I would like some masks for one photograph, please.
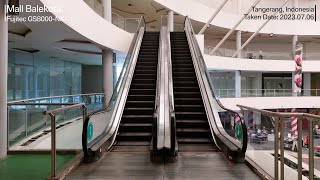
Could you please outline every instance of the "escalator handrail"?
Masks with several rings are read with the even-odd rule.
[[[161,148],[159,144],[160,143],[158,137],[160,125],[160,120],[161,122],[159,115],[160,97],[160,93],[159,91],[161,87],[161,72],[162,48],[162,34],[160,29],[159,38],[158,56],[157,71],[156,89],[155,104],[154,112],[153,116],[152,135],[152,141],[153,151],[159,150],[159,148]],[[161,28],[162,23],[162,19],[161,17],[160,28]],[[163,145],[163,142],[162,143]]]
[[[88,146],[92,146],[93,145],[99,141],[105,136],[107,130],[106,126],[105,129],[102,134],[98,135],[95,139],[90,142],[90,145],[88,145],[88,140],[87,142],[88,135],[87,130],[90,119],[93,115],[105,112],[111,111],[112,106],[113,104],[113,100],[118,101],[118,90],[117,92],[118,88],[120,93],[121,92],[123,88],[125,83],[123,83],[127,81],[129,71],[132,65],[133,60],[132,60],[134,57],[132,53],[136,51],[138,44],[137,40],[139,35],[140,30],[143,26],[145,32],[146,21],[145,23],[145,18],[142,16],[139,21],[138,26],[127,54],[123,67],[116,84],[114,88],[113,93],[107,105],[106,104],[103,108],[93,112],[88,115],[84,121],[83,125],[82,138],[82,145],[84,154],[87,155],[89,154],[88,150]],[[123,77],[123,80],[120,78]]]
[[[172,128],[173,128],[171,118],[172,120],[172,112],[174,112],[174,105],[172,104],[173,92],[172,82],[171,67],[171,57],[170,38],[170,34],[167,26],[164,22],[164,16],[161,16],[160,26],[159,47],[158,56],[157,79],[155,110],[154,114],[153,123],[153,150],[168,149],[172,149],[172,147],[175,147],[175,138],[171,134],[173,133]]]
[[[220,107],[221,108],[225,110],[233,113],[239,115],[237,116],[241,119],[241,123],[243,134],[242,141],[241,145],[235,140],[226,133],[222,133],[220,134],[226,137],[229,141],[240,149],[241,149],[242,152],[245,152],[247,147],[247,139],[248,141],[247,133],[247,129],[245,124],[243,120],[243,115],[240,113],[234,111],[225,107],[220,101],[220,100],[216,98],[213,84],[210,79],[210,75],[206,66],[202,53],[198,44],[199,43],[194,43],[196,50],[198,62],[200,62],[200,66],[203,72],[204,72],[207,79],[208,84],[209,82],[209,87],[212,94],[215,100]],[[190,28],[192,36],[194,42],[197,42],[195,35],[194,30],[190,21],[190,20],[187,15],[187,17],[185,19],[185,26],[186,28]],[[218,130],[222,130],[220,129],[218,128]]]
[[[170,30],[167,35],[168,43],[168,77],[169,85],[168,90],[170,109],[170,125],[171,131],[170,129],[171,137],[171,152],[175,154],[175,152],[178,150],[176,149],[177,143],[176,126],[175,107],[174,97],[173,84],[173,73],[172,75],[173,70],[172,66],[171,49],[171,43],[170,38],[171,40],[170,32]]]

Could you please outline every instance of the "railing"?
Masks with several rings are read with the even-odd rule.
[[[84,94],[61,96],[57,96],[29,99],[17,101],[12,101],[7,103],[8,109],[8,146],[9,148],[15,144],[23,139],[32,135],[50,126],[50,121],[47,117],[42,115],[42,112],[46,110],[47,111],[65,106],[65,104],[85,103],[88,108],[88,111],[91,112],[101,108],[103,102],[104,94],[100,93],[96,93],[94,94]],[[71,110],[67,110],[57,116],[57,124],[63,123],[70,120],[78,118],[81,113],[77,110],[73,109]]]
[[[43,115],[49,115],[51,120],[51,175],[50,179],[55,179],[57,175],[56,160],[57,162],[56,151],[56,119],[57,121],[56,117],[57,113],[62,112],[63,112],[70,109],[82,107],[82,113],[83,121],[87,115],[87,109],[84,103],[78,103],[80,104],[75,104],[65,107],[55,109],[46,111],[43,112]]]
[[[136,28],[138,27],[139,21],[140,18],[125,18],[119,15],[114,12],[112,12],[112,24],[122,29],[131,33],[135,33]],[[97,0],[84,0],[84,2],[86,2],[88,6],[92,8],[96,13],[103,17],[103,5]]]
[[[263,60],[292,60],[292,53],[288,52],[262,52]],[[236,51],[235,49],[222,48],[218,48],[218,49],[213,55],[213,56],[232,57],[233,55]],[[241,58],[246,59],[259,59],[259,56],[260,52],[258,51],[254,51],[242,50],[241,53]],[[306,60],[320,60],[320,53],[304,53],[303,55],[303,59]],[[204,54],[210,55],[209,54],[214,48],[215,47],[205,45],[204,48]]]
[[[285,179],[285,174],[289,176],[288,172],[285,172],[285,165],[293,167],[295,163],[293,162],[288,163],[288,161],[285,156],[285,148],[288,144],[288,140],[285,140],[285,118],[295,118],[298,122],[294,125],[297,126],[297,134],[292,134],[292,136],[297,136],[296,138],[292,138],[292,149],[295,149],[297,152],[297,161],[298,159],[297,165],[298,179],[301,180],[303,176],[307,176],[311,180],[315,178],[317,179],[320,177],[315,177],[314,170],[314,128],[315,122],[320,122],[320,116],[306,113],[289,113],[273,112],[265,110],[257,109],[253,107],[250,107],[242,105],[236,105],[243,110],[248,110],[266,116],[270,117],[274,122],[274,174],[273,179]],[[303,142],[303,136],[302,123],[304,119],[308,121],[308,157],[309,169],[307,173],[302,165],[303,145],[306,141]],[[280,144],[280,160],[279,157],[279,142]],[[280,175],[279,172],[279,159],[280,161]],[[265,162],[264,166],[267,166],[268,162]],[[262,169],[265,167],[261,167]]]
[[[141,17],[129,50],[121,72],[111,97],[108,104],[103,108],[90,114],[86,119],[83,125],[82,140],[82,144],[84,155],[84,162],[91,162],[97,160],[100,156],[102,152],[102,148],[108,149],[111,147],[116,135],[126,100],[137,59],[145,29],[145,22],[144,17]],[[88,136],[88,128],[92,129],[95,128],[90,136]]]
[[[241,89],[241,97],[283,97],[292,96],[293,92],[292,89]],[[215,91],[218,98],[235,98],[236,96],[236,90],[234,89],[216,89]],[[302,89],[302,93],[298,93],[299,96],[320,96],[320,89]]]
[[[188,17],[186,17],[185,22],[185,30],[187,37],[198,81],[205,107],[213,138],[218,148],[222,150],[229,159],[235,162],[244,162],[245,153],[247,148],[247,139],[248,139],[246,126],[243,121],[243,117],[241,114],[226,108],[221,103],[218,99],[216,99],[213,83],[211,82],[211,78],[203,58],[202,53],[199,46],[191,23]],[[222,109],[229,113],[229,117],[232,117],[237,124],[231,129],[225,129],[221,121],[218,111],[218,109]]]

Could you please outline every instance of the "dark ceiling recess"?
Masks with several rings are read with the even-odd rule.
[[[57,42],[62,43],[71,43],[86,44],[91,44],[91,42],[89,41],[81,40],[69,39],[65,39]]]
[[[100,52],[92,51],[84,50],[69,48],[61,48],[66,51],[79,53],[86,54],[98,55],[102,55],[102,53]]]
[[[21,51],[29,53],[36,53],[40,51],[40,50],[32,48],[11,48],[14,50]]]
[[[130,7],[134,5],[130,3],[127,5],[130,6]]]

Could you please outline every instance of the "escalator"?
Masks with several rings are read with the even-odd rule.
[[[174,105],[176,129],[176,135],[179,152],[212,152],[219,151],[223,152],[228,159],[234,162],[244,162],[247,145],[247,129],[244,123],[242,115],[238,112],[233,111],[223,106],[220,101],[216,98],[214,88],[195,33],[189,18],[186,16],[185,23],[184,32],[171,32],[170,35],[173,87]],[[218,112],[226,112],[230,118],[229,120],[235,122],[235,126],[230,130],[224,127]]]
[[[83,125],[82,140],[82,144],[84,155],[84,162],[94,162],[101,158],[104,152],[151,152],[150,155],[157,154],[159,148],[152,149],[152,142],[158,142],[157,135],[154,129],[157,129],[158,125],[155,117],[158,100],[157,95],[157,91],[159,84],[157,84],[159,64],[158,61],[160,32],[145,32],[145,19],[142,17],[139,22],[136,33],[134,35],[133,39],[121,72],[111,98],[108,104],[104,108],[92,113],[88,115]]]
[[[218,149],[214,144],[211,133],[202,98],[193,64],[191,55],[187,39],[185,32],[171,32],[171,53],[173,72],[173,81],[174,97],[176,121],[176,130],[179,147],[179,151],[215,151]]]
[[[119,151],[126,150],[124,151],[144,150],[148,151],[152,137],[152,126],[156,91],[157,69],[159,41],[159,32],[145,32],[140,49],[138,58],[127,99],[117,135],[114,144],[113,151]]]

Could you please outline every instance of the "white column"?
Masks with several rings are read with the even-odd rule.
[[[296,61],[295,60],[295,49],[297,44],[298,38],[298,36],[297,35],[293,35],[292,44],[292,60]],[[292,77],[292,95],[294,96],[298,96],[298,95],[295,91],[294,93],[295,83],[295,77],[294,70],[293,68]],[[298,7],[298,0],[292,0],[292,7]],[[294,12],[293,14],[295,14]]]
[[[115,65],[117,64],[113,65],[113,87],[115,88],[117,81],[117,65]]]
[[[293,35],[292,46],[292,58],[294,62],[295,60],[295,49],[297,44],[298,38],[298,36],[297,35]],[[293,68],[292,77],[292,95],[294,96],[298,96],[298,95],[295,91],[294,93],[295,85],[295,77],[294,70]]]
[[[311,73],[303,73],[303,89],[307,90],[305,91],[303,91],[305,96],[310,96],[311,94],[310,90],[311,88]]]
[[[2,1],[0,1],[0,54],[0,105],[0,159],[6,158],[7,154],[7,131],[8,133],[7,124],[7,91],[8,61],[8,24],[5,20],[5,11],[4,6],[6,2],[6,0]]]
[[[241,31],[237,31],[236,36],[236,47],[237,51],[241,49],[241,42],[242,44],[241,39]],[[237,54],[237,58],[241,58],[241,51]]]
[[[112,12],[111,8],[112,10],[111,0],[102,0],[103,9],[104,15],[104,17],[107,21],[111,22],[112,18]]]
[[[236,72],[235,70],[235,89],[236,97],[239,98],[241,97],[241,71],[237,70]]]
[[[112,50],[108,49],[104,49],[106,50],[102,50],[102,57],[103,75],[103,92],[105,95],[104,101],[105,105],[107,105],[112,95],[113,91],[113,54]]]
[[[174,12],[171,10],[169,10],[168,13],[167,25],[169,29],[170,32],[173,32],[174,30]]]
[[[235,85],[236,93],[236,97],[239,98],[241,97],[241,71],[236,71],[235,74]],[[238,51],[241,47],[241,31],[237,31],[236,36],[236,47]],[[237,58],[241,58],[241,53],[238,53]]]
[[[111,49],[103,49],[102,52],[102,56],[103,76],[103,92],[105,95],[104,101],[105,105],[107,105],[112,95],[113,91],[113,53]],[[102,1],[104,16],[105,19],[110,22],[112,21],[112,14],[111,7],[112,9],[111,0],[102,0]]]

